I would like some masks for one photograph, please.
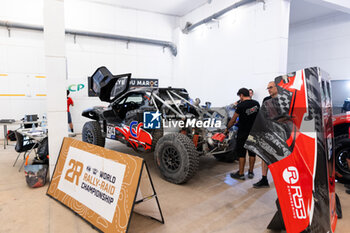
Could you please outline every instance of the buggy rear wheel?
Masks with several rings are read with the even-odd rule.
[[[159,169],[162,176],[168,181],[177,184],[181,184],[186,182],[192,178],[198,170],[199,160],[198,154],[194,145],[192,141],[185,135],[177,133],[172,133],[164,136],[159,140],[156,146],[154,155],[155,157],[156,164]]]

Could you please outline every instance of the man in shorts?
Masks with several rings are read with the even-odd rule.
[[[249,135],[251,129],[254,123],[256,117],[260,108],[259,102],[252,100],[249,94],[249,90],[245,88],[240,88],[237,94],[240,98],[240,102],[237,106],[237,108],[232,118],[229,122],[225,131],[227,134],[229,130],[234,124],[239,116],[239,124],[238,128],[236,146],[235,150],[239,158],[239,171],[230,174],[231,177],[236,179],[245,180],[244,172],[244,168],[246,160],[246,154],[247,150],[243,147]],[[255,162],[255,153],[248,151],[249,157],[249,165],[248,178],[253,179],[254,175],[253,171]]]
[[[68,121],[71,132],[74,133],[74,131],[72,121],[70,110],[70,106],[74,106],[74,102],[73,102],[72,98],[69,97],[70,92],[71,91],[67,90],[67,107]]]

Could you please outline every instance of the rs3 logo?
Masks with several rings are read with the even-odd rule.
[[[282,175],[285,182],[292,185],[293,186],[287,186],[289,190],[289,195],[291,200],[293,212],[295,217],[299,219],[306,219],[306,214],[304,201],[302,193],[301,187],[297,185],[293,185],[296,184],[299,180],[299,173],[296,167],[292,166],[287,167],[289,168],[285,168]]]
[[[82,173],[83,169],[83,163],[80,162],[73,159],[72,158],[69,162],[69,166],[71,166],[67,171],[64,178],[68,181],[72,183],[76,182],[75,183],[78,187],[79,182],[79,178]]]
[[[287,182],[289,184],[296,184],[294,183],[298,182],[299,178],[299,174],[297,168],[293,166],[291,166],[287,168],[283,171],[283,177],[286,183]]]
[[[306,215],[305,206],[302,194],[301,187],[299,186],[291,186],[292,200],[295,208],[294,211],[296,218],[301,219],[306,219]]]

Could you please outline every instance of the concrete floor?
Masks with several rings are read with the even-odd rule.
[[[261,175],[260,159],[257,160],[254,180],[237,181],[229,177],[229,173],[238,169],[238,163],[230,164],[218,162],[213,157],[204,157],[200,159],[200,168],[196,176],[185,185],[175,185],[167,182],[160,178],[160,174],[154,165],[153,154],[143,154],[148,165],[155,188],[158,195],[161,207],[165,220],[165,225],[149,218],[133,213],[128,232],[134,233],[145,232],[159,233],[192,232],[196,233],[209,232],[272,232],[265,229],[276,211],[275,203],[276,193],[272,182],[270,188],[257,190],[252,188],[252,184],[258,181]],[[29,188],[26,184],[23,171],[17,172],[21,161],[17,162],[16,167],[11,167],[17,155],[12,144],[4,151],[1,140],[0,159],[0,232],[13,233],[23,232],[44,233],[48,232],[53,233],[80,233],[97,232],[91,226],[71,211],[45,195],[49,184],[44,187],[35,189]],[[349,232],[350,226],[350,195],[345,194],[345,189],[342,184],[337,184],[336,188],[343,208],[343,219],[338,221],[336,232]],[[131,154],[136,154],[130,148],[113,141],[107,141],[106,148],[112,149]],[[272,181],[271,175],[268,180]]]

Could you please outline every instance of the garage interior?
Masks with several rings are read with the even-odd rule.
[[[350,2],[331,0],[258,0],[254,1],[216,0],[167,1],[115,0],[2,0],[0,10],[0,103],[2,108],[0,119],[22,119],[25,115],[36,114],[48,117],[48,130],[55,133],[49,136],[50,161],[49,176],[53,174],[63,138],[69,136],[66,110],[66,89],[76,104],[70,109],[77,140],[81,140],[82,127],[88,119],[81,115],[83,111],[93,106],[108,106],[97,97],[89,97],[87,77],[92,75],[98,67],[105,66],[114,74],[132,73],[132,79],[157,79],[160,87],[174,87],[185,88],[193,99],[199,98],[202,104],[208,101],[215,107],[227,106],[238,100],[236,94],[239,88],[246,87],[254,90],[254,99],[261,103],[268,94],[265,86],[277,76],[305,68],[317,66],[328,72],[331,76],[333,107],[342,107],[344,99],[349,98],[350,56]],[[229,173],[238,170],[238,163],[223,163],[210,156],[201,156],[198,173],[185,184],[177,185],[165,181],[156,167],[152,153],[138,153],[118,142],[106,139],[106,148],[144,158],[148,166],[165,220],[165,225],[133,212],[128,232],[274,232],[266,228],[276,211],[275,201],[277,196],[272,177],[269,172],[270,189],[255,189],[251,186],[261,178],[261,158],[257,159],[254,170],[255,178],[238,181],[230,177]],[[18,154],[14,149],[16,142],[9,142],[5,150],[0,141],[0,232],[97,232],[94,228],[70,210],[46,195],[49,181],[44,187],[33,189],[27,186],[23,172],[18,172],[22,157],[16,167],[12,166]],[[342,204],[343,218],[338,220],[335,232],[347,232],[350,227],[350,198],[343,184],[336,182],[336,191]],[[8,130],[16,130],[19,126],[9,124]],[[0,127],[0,135],[4,135],[3,127]]]

